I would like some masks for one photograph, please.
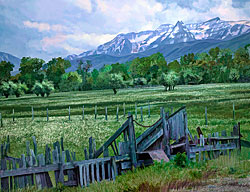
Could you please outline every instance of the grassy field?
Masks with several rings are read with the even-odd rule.
[[[185,104],[188,116],[188,126],[192,133],[196,135],[196,127],[199,125],[205,134],[227,130],[228,134],[232,129],[233,125],[239,121],[241,124],[241,131],[244,140],[250,140],[250,83],[242,84],[220,84],[177,86],[175,91],[168,92],[164,91],[164,87],[159,87],[136,89],[125,89],[119,90],[117,95],[114,95],[112,90],[103,90],[79,92],[59,93],[55,93],[47,98],[38,97],[34,95],[27,95],[20,98],[11,97],[7,99],[0,97],[0,112],[2,113],[4,126],[1,128],[0,141],[3,142],[8,134],[10,136],[11,146],[11,156],[19,157],[23,153],[25,153],[25,140],[31,140],[31,136],[36,136],[38,145],[39,152],[44,151],[45,144],[51,144],[64,136],[65,148],[76,152],[77,159],[84,159],[83,149],[87,146],[89,136],[93,136],[96,140],[97,148],[117,130],[126,119],[123,115],[123,103],[126,103],[126,113],[130,111],[134,114],[135,110],[135,102],[137,102],[138,110],[138,120],[140,111],[139,107],[143,106],[144,121],[142,124],[149,125],[154,123],[160,116],[160,107],[164,107],[169,112],[172,106],[176,110]],[[156,165],[151,168],[139,171],[139,174],[153,175],[149,172],[162,175],[163,173],[158,168],[166,165]],[[243,149],[242,159],[250,159],[250,150]],[[146,129],[135,125],[136,136],[138,136]],[[204,115],[205,107],[207,107],[208,115],[208,126],[204,125],[205,121]],[[35,116],[35,120],[31,122],[31,106],[34,106]],[[108,106],[108,122],[104,118],[105,106]],[[98,115],[96,121],[94,118],[94,108],[97,104]],[[147,118],[148,108],[148,103],[150,103],[151,109],[151,117]],[[116,121],[116,107],[119,106],[119,122]],[[236,119],[233,121],[233,101],[235,105],[236,115]],[[82,120],[82,108],[83,104],[85,108],[85,120]],[[71,106],[71,121],[68,120],[68,107]],[[12,122],[12,109],[15,108],[15,122]],[[49,122],[46,121],[46,108],[49,108]],[[133,174],[128,174],[128,176],[121,176],[123,181],[130,177],[131,179]],[[160,187],[168,177],[161,179]],[[103,184],[98,187],[109,186],[113,184]],[[187,168],[187,172],[194,169]],[[154,169],[158,170],[154,173]],[[179,176],[174,179],[179,179]]]

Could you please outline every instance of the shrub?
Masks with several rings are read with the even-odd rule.
[[[185,154],[184,153],[180,153],[178,152],[174,159],[174,162],[177,167],[185,167],[187,164],[187,158]]]

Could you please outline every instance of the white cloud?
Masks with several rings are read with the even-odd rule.
[[[153,23],[154,25],[152,26],[157,27],[156,24],[160,24],[159,23],[156,18],[157,14],[161,12],[164,8],[162,4],[154,0],[131,0],[121,1],[115,0],[117,1],[111,0],[96,0],[97,6],[97,11],[101,13],[106,22],[105,25],[109,27],[113,26],[115,28],[120,29],[120,30],[126,26],[129,30],[138,31],[142,28],[149,23]]]
[[[93,12],[92,11],[92,5],[91,0],[66,0],[75,4],[75,6],[76,6],[83,10],[87,11],[89,13]]]
[[[44,37],[41,41],[42,47],[44,51],[47,51],[51,49],[51,47],[63,48],[64,49],[70,54],[77,54],[81,53],[85,50],[87,50],[95,48],[99,45],[111,40],[117,35],[115,34],[101,34],[89,33],[91,34],[83,33],[78,33],[76,34],[58,34],[54,36],[50,37]],[[78,47],[82,45],[82,47]]]
[[[54,25],[51,25],[47,23],[37,22],[25,21],[23,22],[24,26],[25,26],[29,28],[33,28],[38,29],[39,32],[46,31],[54,31],[59,32],[64,30],[65,29],[67,28],[63,26],[58,24]]]

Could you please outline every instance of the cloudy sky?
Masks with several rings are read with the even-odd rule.
[[[250,20],[250,0],[125,0],[44,0],[0,0],[0,51],[12,54],[20,58],[24,56],[38,57],[47,61],[53,57],[63,56],[64,57],[70,54],[79,54],[85,51],[96,48],[97,46],[106,42],[112,39],[119,33],[136,32],[146,30],[156,29],[161,24],[167,23],[174,24],[179,20],[185,23],[191,23],[205,21],[215,17],[219,17],[223,20]]]

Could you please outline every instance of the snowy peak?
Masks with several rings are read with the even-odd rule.
[[[182,21],[178,21],[174,27],[173,28],[170,34],[166,37],[166,34],[164,34],[165,40],[162,36],[161,39],[162,43],[167,44],[171,44],[184,42],[196,40],[194,36],[188,29],[184,24]]]
[[[185,24],[181,21],[178,21],[175,25],[169,24],[163,24],[159,26],[156,30],[142,31],[137,33],[133,32],[125,34],[121,34],[117,35],[114,39],[108,42],[97,47],[96,49],[84,52],[79,55],[71,55],[67,57],[68,60],[72,60],[83,57],[100,54],[105,54],[113,56],[122,56],[143,52],[150,49],[155,48],[161,45],[172,44],[192,41],[199,40],[205,40],[209,39],[216,40],[229,40],[233,38],[250,32],[250,21],[243,20],[239,21],[224,21],[217,17],[206,21],[197,23]]]

